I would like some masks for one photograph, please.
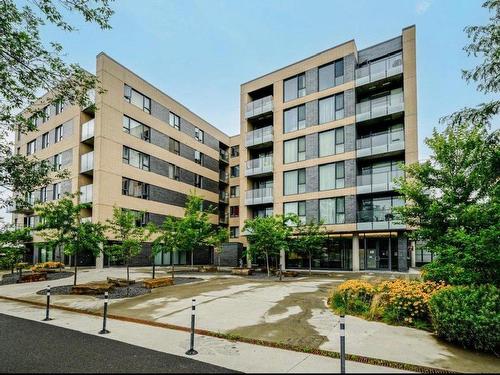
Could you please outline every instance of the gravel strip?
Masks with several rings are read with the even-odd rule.
[[[47,273],[47,281],[56,280],[70,277],[74,275],[74,272],[67,271],[63,271],[61,272]],[[0,281],[0,286],[3,285],[16,284],[19,277],[19,274],[17,273],[12,274],[5,274]],[[26,271],[21,274],[25,275],[30,274],[33,272],[29,271]],[[45,282],[43,281],[36,281],[39,282]]]

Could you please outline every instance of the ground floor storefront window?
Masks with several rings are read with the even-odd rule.
[[[389,270],[396,271],[401,268],[401,262],[407,263],[409,261],[408,248],[408,240],[400,234],[395,233],[365,234],[360,234],[359,239],[360,270]]]
[[[187,260],[187,253],[185,252],[162,252],[155,255],[155,264],[158,265],[185,265],[188,263]]]
[[[332,237],[327,240],[325,245],[320,253],[315,255],[312,260],[312,270],[352,270],[352,237],[347,238],[337,237]],[[290,253],[286,255],[286,268],[293,269],[309,269],[309,260],[306,254]]]

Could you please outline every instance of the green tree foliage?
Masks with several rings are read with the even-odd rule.
[[[178,253],[182,246],[183,237],[179,227],[180,219],[171,216],[167,216],[161,226],[153,228],[153,231],[156,236],[152,245],[152,250],[153,256],[162,253],[170,253],[170,257],[172,265],[171,270],[173,280],[175,277],[175,273],[174,254]]]
[[[84,222],[81,221],[81,214],[82,210],[92,207],[89,203],[75,203],[78,194],[68,194],[59,200],[53,201],[35,206],[36,213],[40,219],[40,223],[36,229],[45,241],[48,248],[53,249],[59,248],[63,250],[66,255],[74,257],[74,265],[75,269],[74,280],[74,286],[77,282],[78,260],[78,255],[87,253],[96,256],[101,252],[102,245],[105,241],[104,228],[100,223]]]
[[[219,268],[220,266],[220,259],[221,255],[223,252],[223,244],[229,240],[229,232],[228,228],[220,227],[214,234],[210,239],[208,242],[213,248],[214,249],[214,253],[217,257],[217,262]]]
[[[0,233],[0,265],[5,268],[10,268],[12,273],[13,273],[16,264],[22,260],[27,249],[25,245],[28,242],[32,240],[31,231],[27,228],[19,228],[5,227]]]
[[[133,211],[122,209],[118,207],[113,207],[113,217],[106,221],[107,227],[113,236],[114,241],[109,243],[105,246],[105,252],[110,256],[124,261],[127,271],[127,296],[129,292],[130,272],[130,260],[141,253],[143,243],[150,237],[150,231],[143,227],[137,225],[138,217],[142,214]]]
[[[76,31],[75,27],[67,20],[74,15],[82,16],[85,22],[95,23],[102,29],[110,29],[109,20],[113,12],[109,5],[112,0],[34,0],[22,3],[12,0],[1,0],[0,6],[0,185],[19,194],[23,198],[25,193],[47,184],[49,169],[47,163],[34,158],[29,162],[25,156],[15,156],[12,151],[12,146],[8,136],[12,132],[26,133],[37,129],[33,118],[46,116],[42,110],[45,106],[57,103],[68,103],[87,107],[90,102],[88,93],[92,88],[102,92],[96,76],[86,71],[77,64],[64,63],[62,46],[57,42],[43,43],[41,35],[44,26],[52,26],[66,32]],[[40,99],[36,106],[27,111],[22,111],[34,103],[42,91],[52,93]],[[11,201],[4,199],[1,203],[5,205]]]
[[[245,222],[244,231],[248,232],[248,238],[249,246],[248,251],[251,256],[261,256],[265,257],[267,269],[268,277],[270,276],[269,261],[270,256],[278,257],[281,250],[288,251],[290,237],[292,233],[292,226],[288,225],[289,222],[295,220],[293,216],[274,215],[266,217],[256,217]]]
[[[446,126],[443,132],[434,131],[431,137],[425,140],[432,153],[429,161],[405,166],[407,180],[401,180],[400,192],[410,204],[398,209],[403,221],[414,227],[413,237],[424,241],[425,247],[436,255],[435,260],[425,267],[424,276],[429,279],[454,284],[494,283],[499,286],[500,252],[500,191],[499,185],[500,167],[500,134],[498,129],[491,131],[490,120],[499,113],[500,101],[494,100],[472,108],[466,108],[442,120]],[[500,88],[500,0],[490,0],[483,5],[494,13],[488,25],[468,27],[466,30],[473,42],[464,49],[470,54],[483,57],[484,61],[474,69],[464,72],[465,79],[478,83],[478,90],[484,93],[498,93]]]
[[[323,248],[327,238],[326,231],[322,221],[318,222],[313,220],[303,223],[297,218],[294,221],[296,224],[294,232],[294,236],[290,241],[290,251],[292,251],[307,256],[309,264],[309,274],[312,274],[312,258],[317,255],[321,254],[323,252]]]

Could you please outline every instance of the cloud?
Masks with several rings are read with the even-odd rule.
[[[421,0],[417,2],[416,7],[416,12],[418,15],[422,15],[428,10],[431,5],[431,2],[428,0]]]

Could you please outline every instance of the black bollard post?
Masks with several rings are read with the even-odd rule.
[[[103,322],[103,327],[99,334],[106,334],[110,333],[110,331],[106,329],[107,316],[108,304],[108,292],[105,292],[104,295],[104,303]]]
[[[194,349],[194,344],[195,324],[195,299],[193,299],[192,302],[192,306],[191,325],[191,333],[190,344],[190,348],[186,353],[186,355],[195,355],[199,353]]]
[[[49,317],[50,303],[50,285],[48,285],[46,291],[46,315],[45,319],[42,320],[44,321],[49,321],[53,319]]]
[[[340,315],[340,357],[341,373],[344,374],[345,372],[345,317],[342,313],[342,315]]]

